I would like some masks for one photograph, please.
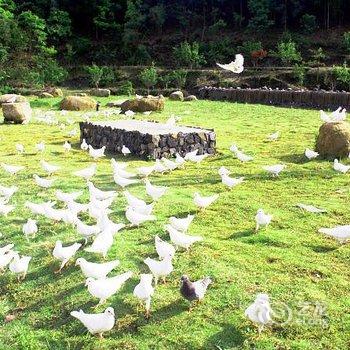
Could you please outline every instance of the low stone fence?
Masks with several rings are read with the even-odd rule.
[[[307,91],[281,90],[257,89],[218,88],[205,86],[207,87],[199,88],[198,97],[202,99],[206,99],[224,101],[228,101],[244,103],[261,104],[291,107],[291,106],[321,109],[336,109],[340,106],[349,110],[350,108],[350,93],[346,92]]]
[[[81,143],[84,138],[88,144],[95,148],[100,148],[106,145],[106,151],[112,153],[121,153],[123,145],[129,148],[131,154],[146,158],[159,159],[163,157],[168,157],[178,153],[182,156],[198,148],[198,154],[202,154],[206,153],[211,154],[215,154],[216,138],[215,130],[173,126],[173,130],[169,133],[169,125],[153,122],[144,122],[133,120],[129,121],[103,122],[80,122],[80,135]]]

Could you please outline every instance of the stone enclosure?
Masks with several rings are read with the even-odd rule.
[[[215,154],[216,138],[215,130],[164,124],[155,122],[134,120],[121,120],[112,122],[80,122],[80,134],[81,142],[84,139],[96,149],[106,145],[106,150],[111,153],[120,153],[123,145],[129,148],[132,154],[144,158],[158,159],[164,157],[168,157],[178,153],[182,156],[193,150],[198,149],[198,154],[202,154],[206,153],[211,154]]]

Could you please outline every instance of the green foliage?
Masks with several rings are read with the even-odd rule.
[[[293,75],[299,85],[303,86],[305,82],[306,71],[306,67],[304,65],[300,64],[295,64],[293,68]]]
[[[135,93],[135,89],[134,91],[133,85],[131,81],[127,80],[120,86],[118,90],[118,94],[123,95],[128,95],[128,96],[136,94]]]
[[[175,86],[177,89],[181,89],[185,87],[187,79],[187,71],[182,69],[178,69],[180,70],[174,70],[171,74],[172,81],[173,81]]]
[[[170,73],[166,74],[159,78],[160,81],[162,82],[165,89],[168,89],[170,84],[172,81],[173,80],[172,75],[173,74]]]
[[[341,66],[333,66],[332,73],[334,74],[336,81],[340,83],[342,88],[350,89],[350,68],[346,66],[348,65],[345,63]]]
[[[251,53],[254,51],[261,50],[263,47],[261,41],[246,41],[237,49],[246,57],[250,57]]]
[[[71,20],[68,12],[55,9],[51,12],[47,22],[47,31],[52,41],[58,43],[66,40],[70,37],[71,33]]]
[[[208,28],[208,32],[210,35],[214,35],[219,33],[224,29],[227,27],[227,23],[222,19],[220,19],[217,21],[212,25]]]
[[[235,49],[232,45],[231,41],[228,37],[224,37],[220,40],[211,41],[204,47],[203,51],[205,55],[205,60],[209,63],[215,62],[222,61],[226,60],[228,57],[232,57],[235,53]]]
[[[127,50],[124,54],[128,57],[127,62],[127,63],[133,65],[144,65],[149,64],[152,60],[151,56],[146,46],[142,44],[138,44],[135,48]]]
[[[249,21],[249,25],[247,26],[251,29],[256,30],[265,30],[272,26],[274,23],[274,21],[269,19],[270,13],[270,4],[269,0],[248,0],[248,8],[251,14],[252,14],[252,18]]]
[[[104,66],[106,67],[103,67],[103,73],[102,77],[100,81],[100,85],[103,86],[110,86],[115,83],[116,79],[116,74],[113,68],[108,66]]]
[[[149,13],[149,17],[151,21],[151,23],[159,30],[157,31],[162,31],[163,26],[165,22],[166,16],[166,10],[164,6],[165,5],[161,3],[157,5],[150,8]]]
[[[314,32],[318,27],[317,23],[316,16],[308,14],[304,14],[301,18],[300,23],[301,21],[301,27],[303,31],[304,32],[309,34]]]
[[[277,52],[278,57],[279,57],[284,64],[290,64],[292,63],[301,61],[301,55],[297,48],[296,44],[292,41],[287,41],[289,42],[282,42],[278,43]]]
[[[345,48],[348,53],[350,53],[350,31],[343,33],[343,43]]]
[[[147,89],[149,95],[150,88],[155,86],[157,84],[158,80],[158,73],[153,63],[152,66],[144,69],[144,70],[140,72],[139,78],[141,82]]]
[[[104,68],[99,66],[95,64],[90,65],[92,66],[86,66],[85,69],[89,76],[90,83],[97,88],[99,87],[99,84],[103,76],[104,72]]]
[[[183,42],[178,46],[174,48],[174,56],[179,65],[186,66],[184,67],[189,67],[191,69],[195,67],[198,67],[205,62],[204,56],[198,51],[200,51],[200,47],[198,43],[194,42],[191,44],[186,41],[184,42]]]

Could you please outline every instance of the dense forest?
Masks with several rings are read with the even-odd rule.
[[[58,83],[67,77],[67,67],[95,64],[99,66],[132,65],[150,65],[187,68],[212,67],[216,61],[229,61],[239,51],[245,55],[247,65],[274,66],[335,65],[344,66],[350,50],[350,17],[345,15],[350,12],[350,1],[344,0],[156,0],[0,0],[0,28],[2,39],[0,43],[0,85],[4,87],[22,82],[41,85]]]

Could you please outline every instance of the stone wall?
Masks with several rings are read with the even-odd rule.
[[[106,145],[107,152],[120,154],[123,145],[129,148],[132,154],[145,158],[159,159],[163,157],[168,157],[178,153],[183,156],[189,152],[198,149],[198,154],[203,154],[205,153],[214,154],[216,145],[216,135],[214,130],[204,129],[200,132],[196,133],[184,133],[180,132],[176,134],[160,134],[158,135],[144,134],[137,131],[127,131],[123,129],[119,129],[108,126],[104,126],[87,122],[80,122],[80,138],[82,143],[83,138],[96,149]]]
[[[238,102],[243,103],[253,103],[291,107],[302,107],[320,109],[336,109],[340,106],[347,109],[350,109],[350,93],[344,92],[313,91],[303,90],[298,91],[292,90],[248,89],[224,88],[206,87],[208,86],[199,89],[199,97],[203,99]]]

